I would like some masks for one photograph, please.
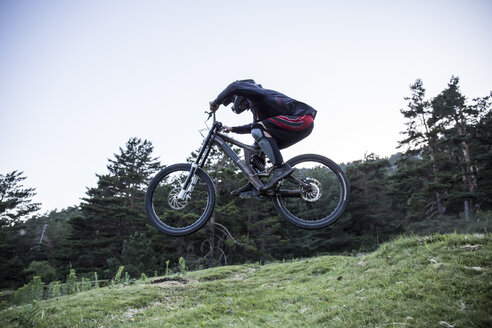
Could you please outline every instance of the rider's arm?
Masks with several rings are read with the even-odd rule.
[[[211,102],[214,104],[220,105],[221,104],[225,106],[229,105],[232,101],[232,97],[235,95],[243,96],[247,97],[251,99],[258,99],[263,97],[264,93],[263,89],[255,84],[247,82],[236,81],[232,83],[221,92],[216,99]]]
[[[251,123],[246,125],[233,127],[231,129],[232,132],[239,134],[245,134],[250,133],[253,125],[253,123]]]

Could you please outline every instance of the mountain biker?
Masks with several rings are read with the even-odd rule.
[[[288,147],[298,142],[306,137],[312,132],[317,111],[307,104],[300,102],[274,90],[265,89],[252,79],[235,81],[228,86],[210,103],[210,110],[215,112],[221,104],[226,106],[233,102],[232,109],[234,113],[239,114],[248,109],[253,112],[253,123],[242,126],[231,127],[225,126],[226,132],[232,132],[241,134],[250,133],[274,167],[273,176],[260,191],[264,191],[273,187],[277,182],[291,174],[294,170],[290,165],[284,162],[280,150]],[[230,193],[232,195],[246,195],[253,190],[253,185],[250,183]]]

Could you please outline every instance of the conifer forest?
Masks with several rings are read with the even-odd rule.
[[[161,275],[185,265],[188,270],[243,263],[261,263],[328,254],[356,254],[373,250],[381,243],[403,234],[462,233],[489,233],[492,227],[492,94],[470,100],[461,92],[459,78],[453,76],[440,94],[427,95],[422,79],[412,83],[405,98],[406,106],[400,110],[406,122],[401,128],[399,147],[391,158],[382,158],[376,154],[368,153],[360,160],[341,164],[349,179],[351,190],[350,202],[343,216],[334,224],[324,229],[311,231],[297,228],[284,221],[275,210],[272,202],[230,196],[230,192],[246,183],[246,178],[220,152],[212,152],[205,169],[213,179],[217,193],[217,202],[214,214],[207,224],[197,232],[184,237],[169,237],[158,232],[149,222],[144,209],[144,195],[149,181],[162,168],[173,163],[162,163],[154,152],[152,141],[131,137],[107,163],[107,173],[97,175],[97,185],[88,189],[81,203],[62,210],[39,214],[40,205],[32,200],[37,186],[30,186],[22,170],[0,173],[0,290],[14,290],[40,276],[44,284],[65,283],[71,274],[88,279],[111,279],[123,265],[130,278]]]

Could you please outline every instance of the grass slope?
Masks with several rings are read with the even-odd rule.
[[[376,252],[359,257],[327,256],[290,262],[269,264],[264,266],[252,265],[229,266],[188,273],[180,277],[167,277],[156,283],[157,277],[146,282],[125,287],[96,289],[78,294],[2,310],[0,316],[0,327],[15,327],[33,318],[35,327],[488,327],[492,325],[491,234],[483,235],[438,235],[427,237],[404,237],[381,246]]]

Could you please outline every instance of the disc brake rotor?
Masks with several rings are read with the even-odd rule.
[[[306,201],[309,202],[315,202],[317,201],[321,198],[322,194],[322,188],[321,184],[318,180],[311,178],[306,178],[304,181],[310,184],[310,189],[305,192],[301,194],[301,198]]]
[[[175,188],[171,190],[168,197],[168,203],[171,208],[175,210],[180,210],[186,207],[187,203],[187,201],[185,200],[179,200],[178,198],[181,188]]]

